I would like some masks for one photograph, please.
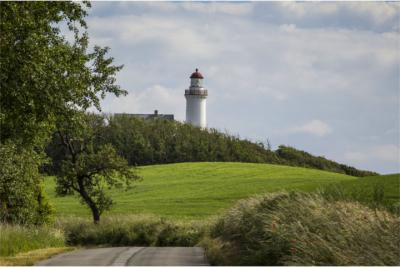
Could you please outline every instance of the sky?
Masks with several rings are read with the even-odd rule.
[[[102,111],[109,113],[152,113],[155,109],[164,114],[174,114],[177,120],[185,121],[185,105],[184,90],[188,88],[191,74],[197,67],[204,77],[204,86],[209,92],[207,103],[207,123],[209,127],[254,141],[270,142],[274,150],[281,144],[287,145],[355,167],[385,173],[400,172],[399,118],[400,86],[400,2],[179,2],[93,2],[87,18],[90,41],[92,45],[108,46],[116,65],[125,65],[117,76],[117,83],[129,92],[128,96],[118,98],[111,96],[102,101]]]

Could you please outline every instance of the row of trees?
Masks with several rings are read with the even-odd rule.
[[[375,173],[360,170],[320,157],[314,156],[306,152],[282,145],[275,151],[261,143],[255,143],[212,129],[201,130],[188,124],[161,119],[145,120],[128,115],[104,116],[92,114],[88,116],[103,122],[97,129],[95,138],[98,146],[106,144],[111,144],[123,158],[127,160],[130,165],[141,165],[203,161],[269,163],[312,168],[359,176],[375,175]],[[60,165],[66,154],[65,148],[61,146],[59,139],[56,134],[52,144],[47,147],[47,153],[53,160],[53,164],[46,169],[53,173],[59,173]]]
[[[315,156],[307,152],[295,149],[296,148],[281,145],[275,152],[275,153],[280,159],[284,160],[286,165],[298,166],[317,169],[346,174],[348,175],[361,177],[368,176],[378,175],[378,173],[362,170],[357,169],[353,167],[338,163],[320,156]]]
[[[157,120],[145,120],[126,115],[120,116],[112,116],[107,118],[109,126],[105,134],[105,138],[116,147],[119,153],[128,160],[131,165],[140,165],[182,162],[205,161],[218,161],[225,162],[230,161],[235,162],[239,161],[246,162],[264,162],[279,163],[280,161],[272,151],[264,149],[262,145],[253,143],[247,140],[242,140],[237,137],[211,129],[202,130],[193,126],[173,121],[159,119]]]

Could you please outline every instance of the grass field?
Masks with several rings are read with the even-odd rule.
[[[115,201],[115,205],[110,212],[104,214],[150,214],[173,219],[194,220],[219,214],[238,200],[257,194],[282,190],[294,190],[311,191],[334,182],[358,180],[357,178],[345,175],[317,170],[266,164],[236,163],[181,163],[177,164],[158,165],[139,167],[139,173],[144,179],[136,183],[134,187],[126,191],[113,189],[110,193]],[[67,216],[71,215],[84,216],[90,216],[88,209],[80,204],[78,199],[74,196],[62,197],[56,197],[54,191],[55,184],[53,177],[47,177],[46,182],[46,190],[57,211],[57,216]]]

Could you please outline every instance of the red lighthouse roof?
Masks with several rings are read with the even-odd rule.
[[[202,74],[199,72],[197,68],[196,67],[195,73],[194,71],[190,77],[191,78],[203,79],[204,78]]]

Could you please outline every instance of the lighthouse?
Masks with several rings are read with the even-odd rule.
[[[204,78],[202,74],[196,69],[190,77],[191,80],[189,89],[185,90],[186,106],[186,122],[191,124],[197,127],[204,128],[207,126],[206,120],[206,99],[208,95],[208,91],[203,88],[203,80]]]

